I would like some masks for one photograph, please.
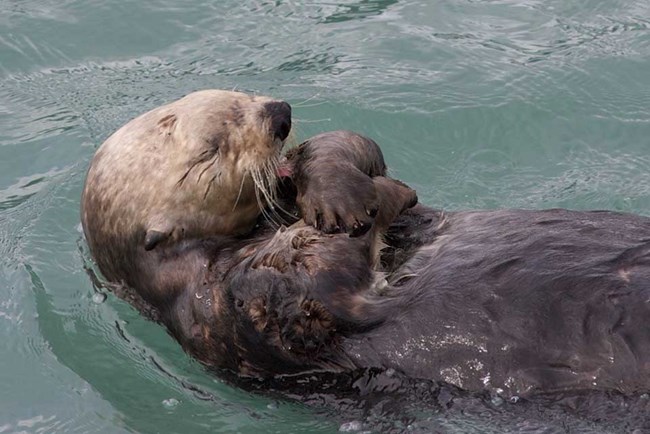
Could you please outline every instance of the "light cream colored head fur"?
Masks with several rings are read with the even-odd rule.
[[[250,230],[261,211],[261,206],[272,199],[276,170],[283,142],[271,131],[271,119],[265,108],[265,104],[276,101],[271,98],[217,90],[206,90],[193,93],[179,100],[146,113],[129,122],[107,139],[97,151],[89,169],[82,199],[82,223],[91,249],[95,250],[95,244],[113,242],[118,238],[127,243],[139,241],[156,244],[194,236],[243,233]]]

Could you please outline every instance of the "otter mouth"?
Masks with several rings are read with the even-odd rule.
[[[293,174],[293,166],[286,157],[283,157],[276,168],[276,175],[281,179],[287,178],[291,178]]]

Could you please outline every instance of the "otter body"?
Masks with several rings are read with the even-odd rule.
[[[442,380],[468,390],[490,389],[518,395],[561,390],[616,390],[625,393],[650,391],[650,218],[621,213],[556,210],[535,211],[511,210],[445,213],[419,206],[406,212],[394,226],[388,242],[394,245],[391,255],[402,261],[389,279],[392,284],[380,303],[385,303],[386,323],[345,343],[346,352],[356,355],[360,364],[395,368],[412,377]]]
[[[286,154],[293,174],[286,190],[272,190],[279,181],[269,172],[278,165],[280,148],[290,126],[290,107],[281,101],[217,91],[191,95],[136,119],[115,134],[99,149],[89,171],[82,201],[82,221],[91,251],[107,280],[129,286],[139,307],[150,308],[187,351],[206,365],[247,377],[265,378],[317,372],[346,373],[369,368],[398,371],[407,377],[448,382],[469,390],[489,389],[513,394],[582,389],[646,393],[650,388],[650,218],[610,212],[540,211],[511,210],[446,213],[418,205],[413,190],[386,177],[382,153],[373,141],[351,132],[334,132],[316,136]],[[279,227],[265,218],[267,205],[285,209],[287,224]]]
[[[409,377],[448,382],[468,391],[495,390],[506,395],[526,396],[538,392],[582,390],[614,390],[629,394],[650,391],[650,219],[619,213],[554,210],[542,211],[512,210],[444,213],[418,205],[404,213],[390,228],[383,262],[402,261],[388,274],[378,273],[368,266],[368,242],[342,234],[329,236],[302,224],[284,231],[262,230],[233,250],[230,242],[221,245],[217,239],[198,241],[181,255],[184,263],[170,262],[170,268],[195,271],[162,319],[186,350],[208,365],[226,369],[241,375],[265,378],[317,371],[346,372],[370,368],[393,369]]]

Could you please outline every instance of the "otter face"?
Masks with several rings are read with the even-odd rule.
[[[119,257],[135,242],[150,250],[163,241],[175,241],[188,237],[244,233],[250,230],[266,204],[273,204],[281,149],[291,129],[291,107],[285,102],[266,97],[219,90],[206,90],[190,94],[179,100],[146,113],[129,122],[105,141],[96,153],[88,173],[82,199],[82,221],[88,242],[101,267],[103,251]]]
[[[276,180],[281,149],[291,127],[291,108],[286,102],[276,101],[266,97],[251,96],[235,92],[208,91],[193,94],[178,101],[182,108],[182,118],[177,118],[175,128],[163,128],[172,139],[175,167],[173,171],[177,178],[173,187],[178,191],[176,209],[181,209],[184,216],[189,212],[195,222],[197,216],[202,215],[208,220],[218,217],[218,222],[201,224],[197,231],[201,234],[230,234],[248,231],[264,206],[275,202]]]

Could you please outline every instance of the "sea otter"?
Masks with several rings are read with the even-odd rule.
[[[190,96],[141,116],[121,129],[100,148],[90,168],[82,200],[82,223],[91,251],[107,280],[131,286],[187,351],[203,363],[245,377],[267,378],[313,372],[344,373],[366,368],[395,371],[406,377],[445,381],[470,391],[487,389],[517,395],[560,390],[616,390],[626,393],[650,391],[650,218],[613,212],[541,211],[508,210],[447,213],[417,204],[413,190],[386,176],[382,153],[375,142],[352,132],[323,133],[287,153],[288,180],[278,183],[276,176],[281,145],[290,124],[290,108],[281,101],[210,90]],[[286,224],[278,227],[262,217],[266,206],[285,209]],[[218,174],[233,171],[222,185]],[[255,173],[264,173],[265,179],[257,182]],[[175,130],[166,126],[174,118]]]

